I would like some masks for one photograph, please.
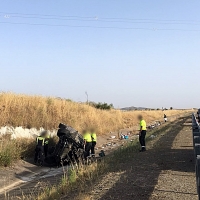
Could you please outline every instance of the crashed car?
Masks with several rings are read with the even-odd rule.
[[[59,129],[57,133],[57,135],[59,138],[59,140],[52,152],[45,160],[45,161],[48,165],[55,166],[68,165],[66,164],[77,163],[82,162],[84,158],[84,141],[82,135],[77,131],[71,127],[61,123],[59,125]]]

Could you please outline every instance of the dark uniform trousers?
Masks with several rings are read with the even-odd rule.
[[[86,142],[85,149],[85,157],[86,159],[89,155],[90,157],[90,151],[92,147],[92,142]]]
[[[142,130],[140,135],[139,138],[140,145],[143,147],[145,147],[145,142],[146,130]]]
[[[40,160],[43,164],[44,160],[44,146],[40,145],[37,145],[35,151],[35,156],[34,161],[37,162],[38,160],[38,155],[40,158]]]
[[[45,159],[47,157],[48,153],[48,144],[46,144],[44,145],[44,149]]]
[[[91,154],[93,154],[94,156],[95,152],[96,141],[93,141],[92,143],[91,150]]]

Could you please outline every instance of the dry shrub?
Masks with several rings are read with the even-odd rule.
[[[36,145],[36,141],[33,139],[22,138],[12,139],[10,134],[5,134],[0,137],[0,166],[4,166],[6,167],[11,165],[16,161],[21,159],[32,158],[34,157],[35,149]],[[50,138],[49,142],[49,146],[52,147],[54,147],[58,141],[58,137],[57,136],[53,136],[55,137]]]
[[[0,139],[0,166],[5,166],[5,167],[10,165],[13,164],[14,161],[21,159],[25,157],[33,156],[35,145],[35,141],[31,139],[24,139],[26,138],[20,139],[16,139],[10,140],[11,136],[8,134],[1,136]]]

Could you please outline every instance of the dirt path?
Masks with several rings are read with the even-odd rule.
[[[175,138],[173,142],[171,147],[171,151],[167,153],[163,153],[165,160],[165,165],[159,175],[157,184],[155,187],[150,199],[152,200],[163,199],[170,199],[195,200],[197,199],[196,192],[196,179],[194,171],[195,167],[194,167],[192,139],[192,133],[191,129],[186,126],[181,130]]]
[[[93,191],[87,194],[87,199],[98,200],[124,199],[129,200],[197,200],[194,157],[192,146],[192,137],[191,126],[186,126],[184,122],[190,122],[190,118],[183,118],[182,120],[174,122],[167,131],[148,143],[148,151],[143,153],[137,153],[130,158],[128,158],[126,163],[122,163],[111,172],[104,177],[102,177],[102,180],[94,186]]]

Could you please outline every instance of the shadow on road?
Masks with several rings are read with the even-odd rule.
[[[171,123],[171,128],[154,144],[154,148],[151,149],[146,152],[133,155],[132,159],[128,159],[126,163],[122,163],[112,172],[116,173],[120,170],[125,171],[118,182],[103,195],[100,199],[103,200],[113,199],[142,200],[148,200],[154,190],[156,184],[157,184],[160,173],[164,170],[168,170],[186,172],[194,172],[194,164],[193,160],[194,154],[192,149],[173,149],[171,148],[175,138],[180,132],[183,128],[183,123],[189,118],[183,118],[177,122]]]

